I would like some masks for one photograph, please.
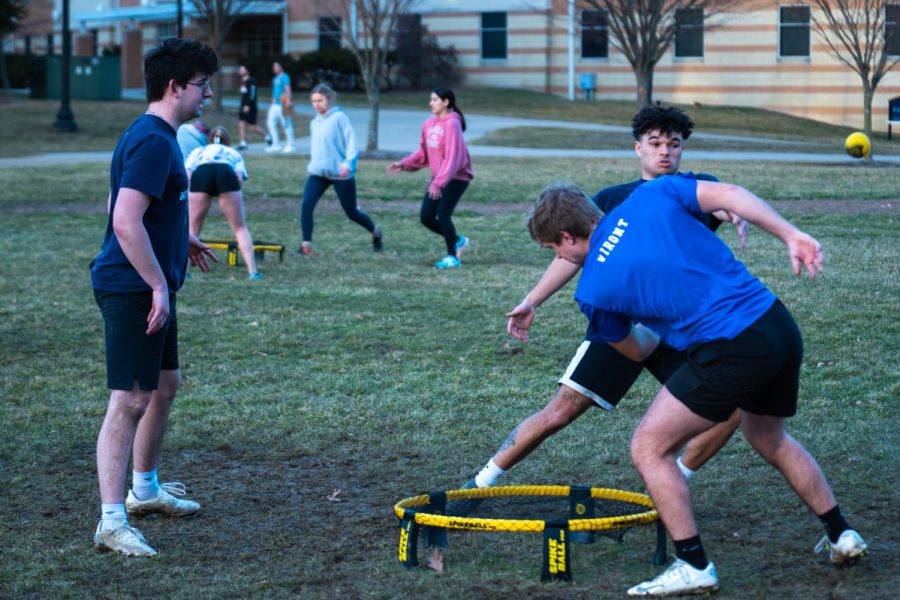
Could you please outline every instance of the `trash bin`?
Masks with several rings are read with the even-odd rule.
[[[900,125],[900,96],[889,100],[888,123],[888,139],[892,139],[892,125],[895,124]]]
[[[596,73],[581,73],[579,79],[579,88],[584,91],[586,99],[590,100],[593,99],[596,86]]]
[[[103,57],[70,57],[70,98],[80,100],[117,100],[121,98],[120,56],[105,56]],[[61,95],[61,70],[62,58],[57,55],[36,58],[32,71],[31,98],[59,99]]]

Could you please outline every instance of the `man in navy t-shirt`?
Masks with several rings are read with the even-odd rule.
[[[202,270],[209,270],[208,257],[216,260],[210,248],[188,233],[188,180],[176,135],[178,126],[201,115],[204,103],[212,96],[209,78],[218,70],[218,59],[209,47],[194,41],[169,38],[144,56],[144,71],[148,103],[147,111],[132,123],[120,139],[112,158],[108,207],[109,217],[102,249],[90,267],[94,294],[104,320],[107,361],[107,386],[111,391],[107,413],[96,444],[102,517],[93,536],[96,548],[129,556],[152,556],[156,554],[139,530],[129,526],[127,515],[158,513],[179,517],[199,511],[199,503],[175,497],[186,493],[182,483],[158,484],[157,465],[168,414],[181,380],[178,357],[175,293],[184,282],[188,260]],[[125,498],[127,470],[130,457],[134,457],[133,487]]]
[[[848,563],[865,554],[868,547],[857,532],[849,527],[815,459],[786,432],[785,419],[795,415],[803,341],[791,315],[776,297],[738,261],[727,246],[697,219],[718,209],[740,215],[786,243],[795,275],[804,267],[811,277],[822,271],[822,252],[816,240],[799,230],[759,198],[743,188],[671,174],[642,185],[623,203],[604,217],[577,187],[559,183],[543,191],[527,223],[533,239],[583,271],[574,297],[589,320],[589,338],[609,344],[634,361],[643,361],[655,351],[660,339],[681,352],[678,363],[636,428],[630,448],[633,460],[675,545],[677,559],[661,576],[628,589],[630,596],[658,596],[715,591],[719,586],[715,567],[706,557],[694,518],[687,481],[676,465],[675,454],[686,441],[726,420],[740,407],[744,436],[754,449],[781,472],[798,495],[822,520],[827,534],[820,544],[830,548],[832,563]]]
[[[633,361],[604,342],[595,342],[586,336],[559,382],[559,388],[553,398],[544,408],[525,419],[514,429],[494,456],[467,486],[487,487],[493,485],[503,473],[525,458],[547,438],[568,425],[594,405],[612,411],[645,367],[661,382],[665,381],[677,360],[677,351],[662,343],[645,361]],[[592,201],[606,213],[623,202],[640,186],[661,176],[678,172],[685,143],[692,133],[693,122],[680,108],[656,106],[643,107],[633,118],[632,125],[636,153],[640,161],[641,177],[631,182],[602,189]],[[508,333],[527,343],[529,330],[537,308],[577,274],[579,267],[565,260],[554,260],[539,282],[508,315]],[[738,425],[740,415],[735,416],[689,443],[679,464],[687,477],[704,464],[726,443]],[[733,221],[737,225],[742,247],[746,236],[746,223],[736,216],[720,211],[714,215],[698,215],[697,220],[714,232],[723,220]],[[462,507],[458,501],[450,507],[459,513],[474,510],[475,501]],[[712,175],[688,173],[691,178],[716,181]]]

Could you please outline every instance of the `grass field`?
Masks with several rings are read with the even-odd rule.
[[[193,519],[134,519],[161,554],[151,561],[97,554],[89,541],[99,509],[93,449],[106,405],[102,321],[91,295],[87,266],[99,248],[105,225],[106,165],[96,164],[0,170],[0,362],[0,420],[0,596],[14,598],[426,598],[622,598],[626,588],[658,571],[648,561],[654,542],[653,527],[635,528],[619,543],[605,539],[573,549],[573,584],[539,584],[540,537],[533,534],[452,533],[444,573],[402,569],[395,559],[399,528],[390,508],[398,499],[435,489],[456,488],[480,468],[519,420],[545,404],[585,327],[567,289],[542,307],[526,347],[506,336],[504,312],[516,304],[550,261],[523,230],[523,215],[539,189],[551,179],[570,179],[590,190],[636,177],[634,161],[477,160],[477,178],[457,210],[456,225],[474,241],[461,269],[443,273],[432,268],[442,243],[417,223],[417,207],[426,180],[420,174],[389,180],[382,175],[385,162],[362,161],[359,179],[361,202],[386,232],[384,254],[372,255],[367,234],[344,218],[330,192],[316,211],[315,256],[261,262],[265,281],[247,282],[244,270],[219,263],[210,274],[196,274],[179,294],[183,386],[171,418],[160,471],[162,481],[183,480],[205,509]],[[787,303],[806,337],[799,412],[790,429],[820,460],[850,521],[868,539],[872,554],[853,568],[837,570],[812,550],[822,533],[817,519],[791,494],[781,478],[750,450],[739,434],[691,483],[704,542],[721,575],[721,598],[893,598],[899,585],[900,535],[896,532],[900,386],[896,316],[900,307],[897,169],[772,164],[759,167],[685,161],[685,167],[746,185],[768,198],[824,244],[827,274],[815,281],[792,277],[781,244],[755,230],[740,258]],[[594,410],[554,438],[503,480],[510,484],[582,484],[642,491],[628,455],[628,438],[658,385],[644,376],[613,415]],[[247,195],[248,221],[255,238],[298,244],[296,214],[305,161],[297,157],[251,157]],[[215,209],[204,233],[210,237],[230,234]],[[723,228],[723,239],[734,246],[734,232]]]

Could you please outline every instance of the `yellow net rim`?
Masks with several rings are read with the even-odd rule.
[[[394,514],[401,520],[409,510],[413,512],[415,522],[420,525],[452,529],[487,531],[542,532],[545,528],[545,520],[507,519],[496,519],[450,516],[424,512],[415,509],[429,504],[429,494],[424,494],[400,500],[394,507]],[[590,487],[591,498],[613,500],[645,507],[650,510],[639,513],[611,517],[584,519],[569,519],[567,522],[569,531],[600,531],[646,524],[657,521],[659,516],[649,495],[615,489]],[[486,499],[498,497],[519,496],[556,496],[567,497],[570,493],[570,486],[538,485],[540,486],[506,486],[452,490],[446,490],[447,500]]]

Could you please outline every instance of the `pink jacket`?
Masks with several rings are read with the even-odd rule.
[[[459,114],[450,111],[443,119],[433,116],[426,120],[421,130],[420,143],[418,150],[401,161],[402,170],[413,171],[429,166],[434,179],[429,186],[429,192],[440,192],[452,178],[469,182],[474,176],[470,157],[464,140]]]

